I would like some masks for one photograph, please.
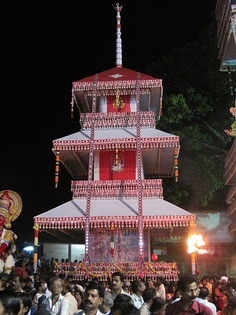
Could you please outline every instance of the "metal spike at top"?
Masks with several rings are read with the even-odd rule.
[[[117,34],[116,41],[116,66],[118,67],[122,67],[122,49],[121,32],[121,25],[120,20],[121,22],[121,17],[120,13],[123,7],[124,6],[120,6],[119,3],[116,3],[116,5],[113,5],[114,8],[117,13],[116,17],[117,23],[117,28],[116,26],[117,31],[116,36]]]

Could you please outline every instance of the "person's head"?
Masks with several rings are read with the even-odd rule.
[[[73,290],[71,286],[72,285],[66,284],[68,285],[64,286],[63,291],[62,292],[64,296],[66,294],[69,293],[73,294]]]
[[[146,282],[145,286],[146,284],[146,288],[152,287],[156,287],[155,286],[154,282],[151,277],[147,277]]]
[[[40,276],[39,273],[34,273],[34,282],[38,282],[40,280]]]
[[[25,280],[24,291],[26,292],[30,292],[32,290],[33,282],[31,278],[26,278]]]
[[[199,298],[203,299],[203,300],[207,299],[207,298],[209,295],[209,291],[207,287],[200,287],[199,290]]]
[[[230,304],[236,304],[236,282],[231,282],[233,283],[228,284],[226,290],[226,292],[227,298]]]
[[[19,312],[21,308],[21,301],[19,297],[16,294],[9,291],[0,291],[0,315],[17,315]]]
[[[192,276],[182,276],[177,283],[177,288],[179,289],[182,299],[183,300],[187,302],[192,302],[195,300],[199,293],[199,289],[198,287],[197,280]]]
[[[150,311],[152,315],[165,315],[165,311],[166,307],[168,304],[167,302],[162,299],[158,297],[155,297],[153,300],[153,302],[150,308]]]
[[[24,315],[28,313],[32,305],[32,298],[29,294],[24,292],[21,292],[17,294],[19,297],[21,301],[21,305],[20,312],[19,311],[18,315]]]
[[[163,277],[158,277],[157,280],[157,285],[160,286],[161,284],[165,284],[165,281]]]
[[[137,293],[142,295],[142,294],[145,289],[146,288],[144,283],[142,282],[144,281],[139,280],[135,280],[132,282],[131,289],[132,287],[132,292],[136,294]]]
[[[126,280],[125,282],[124,280],[123,289],[124,291],[128,293],[130,293],[130,290],[131,286],[130,282]]]
[[[155,288],[149,287],[150,288],[146,288],[143,292],[142,296],[144,300],[144,302],[148,303],[149,302],[151,301],[152,303],[153,299],[157,296],[157,290]]]
[[[76,302],[81,302],[83,298],[83,294],[81,290],[77,289],[75,289],[74,293],[75,299],[78,301]]]
[[[227,282],[228,282],[228,277],[224,276],[223,277],[222,275],[221,280],[223,284]]]
[[[63,279],[62,279],[58,277],[54,277],[50,279],[49,284],[49,290],[51,291],[52,295],[52,296],[56,296],[60,294],[61,293],[63,289],[63,285],[64,283]]]
[[[114,272],[112,275],[112,290],[115,291],[121,291],[124,283],[124,274],[120,272]]]
[[[174,300],[178,298],[181,298],[181,294],[179,289],[176,289],[173,295],[172,299]]]
[[[134,304],[133,298],[129,295],[125,294],[118,294],[115,299],[114,301],[114,305],[118,303],[129,303]]]
[[[74,282],[73,276],[72,275],[68,275],[67,280],[67,282],[71,283]]]
[[[14,276],[12,280],[12,290],[14,293],[21,292],[22,290],[22,284],[24,280],[21,276]]]
[[[99,310],[103,313],[105,314],[110,310],[114,303],[114,300],[112,295],[111,292],[107,291],[106,291],[104,295],[104,299],[103,304],[99,306]]]
[[[102,286],[97,283],[95,283],[91,282],[85,289],[83,300],[84,307],[85,311],[94,311],[94,312],[102,305],[104,297],[104,290]]]
[[[115,303],[111,309],[110,315],[128,315],[126,314],[133,315],[139,315],[140,313],[139,309],[136,308],[133,304],[129,303],[117,303],[115,306]]]

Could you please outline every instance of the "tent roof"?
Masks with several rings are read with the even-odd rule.
[[[122,67],[115,67],[110,69],[74,82],[72,84],[72,112],[74,105],[74,99],[80,112],[84,113],[88,112],[92,112],[92,96],[95,95],[94,92],[96,90],[97,105],[99,101],[100,96],[109,95],[115,95],[118,89],[121,95],[131,94],[136,95],[137,91],[137,87],[139,87],[141,97],[140,100],[140,108],[144,111],[154,111],[158,118],[159,117],[162,97],[162,80]]]
[[[179,137],[156,129],[148,128],[147,129],[141,128],[141,147],[143,160],[143,164],[145,176],[147,179],[151,176],[160,177],[172,176],[174,171],[174,163],[175,147],[179,148]],[[59,150],[60,154],[60,160],[64,165],[73,178],[88,178],[89,148],[90,150],[90,130],[84,130],[53,141],[53,150],[56,154]],[[136,128],[123,128],[125,129],[99,130],[95,130],[94,143],[94,150],[115,150],[115,148],[129,150],[135,150],[137,145],[136,132]]]
[[[141,86],[145,85],[147,87],[148,83],[150,87],[155,86],[162,86],[162,80],[153,77],[145,74],[140,73],[136,71],[122,67],[115,67],[93,75],[73,82],[72,85],[74,89],[84,89],[85,87],[93,89],[93,82],[97,81],[98,86],[106,89],[110,89],[110,85],[107,85],[107,83],[116,82],[113,84],[118,84],[121,88],[127,86],[122,86],[122,84],[132,84],[136,85],[137,78],[140,80]]]
[[[91,199],[90,210],[90,224],[92,228],[109,228],[113,223],[115,227],[138,228],[138,199],[120,199],[114,200],[107,200]],[[190,222],[195,221],[195,215],[192,214],[162,199],[142,199],[143,215],[143,227],[157,228],[155,227],[169,228],[172,226],[188,226]],[[46,212],[34,217],[34,221],[39,224],[39,229],[43,229],[47,228],[51,229],[55,228],[84,229],[86,213],[86,199],[73,199]]]

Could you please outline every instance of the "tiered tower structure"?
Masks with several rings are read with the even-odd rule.
[[[235,84],[232,77],[231,72],[235,72],[236,68],[236,4],[234,0],[229,1],[225,0],[218,0],[216,5],[217,31],[218,38],[219,56],[221,63],[220,67],[220,71],[228,72],[228,76],[230,87],[230,92],[232,96],[234,103],[230,109],[230,110],[234,117],[235,121],[232,125],[230,130],[226,130],[226,134],[233,137],[236,137],[236,115],[235,88]],[[229,206],[227,212],[228,217],[232,218],[233,220],[232,224],[228,228],[230,234],[236,234],[236,220],[234,220],[236,212],[236,138],[232,144],[231,148],[226,157],[225,162],[225,184],[231,186],[226,198],[226,201]]]
[[[59,162],[63,163],[74,179],[71,184],[71,188],[73,195],[72,201],[53,209],[34,218],[37,237],[38,231],[55,229],[62,230],[69,230],[71,234],[77,231],[84,231],[85,239],[85,255],[83,263],[72,265],[78,277],[95,276],[104,279],[109,276],[112,271],[119,270],[125,273],[127,278],[143,277],[148,275],[155,276],[162,276],[175,281],[178,277],[178,268],[176,262],[151,262],[150,238],[152,233],[156,236],[169,237],[175,234],[175,230],[181,230],[182,236],[195,220],[195,216],[188,212],[163,200],[162,178],[173,176],[178,180],[178,169],[179,137],[156,129],[156,119],[160,118],[162,98],[162,80],[122,67],[121,22],[121,6],[115,5],[117,25],[116,67],[72,83],[71,110],[72,114],[76,105],[80,113],[80,121],[81,131],[53,141],[53,151],[56,156],[56,186],[58,182]],[[62,267],[58,263],[56,272],[68,272],[71,268],[71,264]]]

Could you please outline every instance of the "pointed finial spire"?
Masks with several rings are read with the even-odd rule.
[[[117,31],[116,36],[117,34],[116,41],[116,66],[118,67],[122,67],[122,49],[121,32],[121,25],[120,20],[121,22],[121,17],[120,13],[123,7],[124,6],[120,6],[119,3],[116,3],[116,5],[113,5],[114,8],[117,13],[116,17],[117,23],[117,28],[116,26]]]

